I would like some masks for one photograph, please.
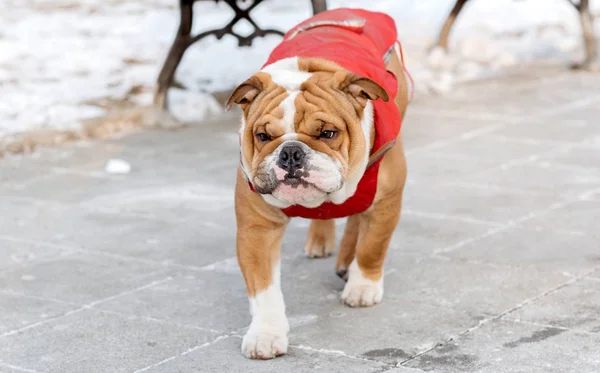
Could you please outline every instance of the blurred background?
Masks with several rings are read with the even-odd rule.
[[[86,119],[101,117],[116,108],[150,104],[155,81],[175,35],[179,21],[179,5],[175,0],[3,0],[0,19],[0,138],[6,145],[20,133],[36,130],[78,130]],[[564,64],[584,58],[580,22],[576,10],[566,0],[473,0],[466,5],[452,31],[449,53],[429,49],[436,39],[443,22],[455,0],[328,0],[327,7],[361,7],[388,13],[396,20],[409,69],[416,81],[417,99],[432,94],[447,94],[453,85],[466,81],[502,74],[533,64]],[[175,88],[170,91],[171,112],[184,121],[198,121],[222,110],[220,103],[211,93],[227,91],[258,69],[282,37],[275,35],[255,39],[251,47],[238,48],[237,39],[226,35],[220,42],[213,36],[205,38],[188,49],[175,75]],[[263,27],[285,31],[312,14],[309,0],[266,0],[252,11],[253,19]],[[224,2],[196,1],[192,34],[223,27],[235,14]],[[254,29],[245,21],[241,21],[233,29],[240,34],[251,33]],[[592,2],[591,8],[597,24],[600,17],[600,2]]]

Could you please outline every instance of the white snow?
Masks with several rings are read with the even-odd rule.
[[[126,174],[130,173],[131,169],[131,165],[127,162],[121,159],[111,159],[107,161],[105,168],[105,172],[111,174]]]
[[[35,129],[57,129],[78,128],[82,119],[103,115],[115,100],[127,99],[139,104],[149,104],[154,82],[173,38],[178,22],[177,0],[3,0],[0,15],[0,136]],[[416,80],[417,95],[429,92],[446,93],[456,82],[482,77],[506,67],[536,61],[551,60],[562,64],[582,56],[579,17],[567,0],[474,0],[467,4],[451,35],[451,52],[449,56],[438,50],[428,57],[428,48],[433,42],[454,0],[328,0],[328,7],[361,7],[389,13],[396,21],[409,68]],[[270,51],[281,39],[277,35],[255,40],[252,48],[238,48],[236,39],[228,36],[219,41],[210,36],[188,50],[176,75],[176,80],[185,86],[187,90],[172,90],[171,100],[173,111],[180,119],[196,121],[221,110],[206,92],[230,89],[260,67]],[[254,19],[263,26],[286,30],[311,14],[309,0],[267,0],[253,11]],[[199,0],[195,6],[194,32],[223,26],[233,14],[226,4]],[[600,1],[592,1],[593,12],[600,15]],[[236,28],[249,33],[253,28],[240,23]]]

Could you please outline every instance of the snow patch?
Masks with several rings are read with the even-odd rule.
[[[105,172],[111,174],[126,174],[130,173],[131,169],[131,165],[127,162],[123,160],[119,159],[111,159],[107,161],[105,168]]]
[[[0,136],[38,129],[77,129],[84,119],[104,115],[111,102],[123,100],[143,105],[150,104],[154,83],[178,27],[179,11],[174,0],[126,1],[3,0],[0,18]],[[436,39],[443,22],[455,0],[381,0],[370,2],[362,0],[328,0],[328,7],[360,7],[388,13],[395,19],[408,67],[415,78],[417,94],[448,92],[456,82],[480,78],[505,67],[539,60],[572,61],[583,56],[579,18],[572,6],[563,0],[505,0],[468,2],[451,32],[449,54],[434,48],[431,54],[427,52]],[[219,41],[210,36],[188,49],[176,74],[175,81],[186,89],[171,89],[169,100],[174,116],[181,121],[199,121],[222,110],[208,92],[230,90],[261,67],[270,52],[281,40],[278,35],[255,39],[251,48],[238,48],[236,38],[228,36]],[[264,28],[288,29],[311,15],[310,1],[267,0],[251,12],[255,20]],[[233,12],[225,3],[200,2],[195,3],[194,33],[221,27],[231,19]],[[600,2],[591,2],[592,13],[599,14]],[[247,24],[235,27],[248,34],[253,29]]]

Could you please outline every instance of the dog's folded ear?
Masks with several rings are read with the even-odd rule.
[[[234,103],[241,105],[246,105],[251,103],[265,88],[265,81],[268,77],[268,74],[262,73],[256,73],[237,87],[227,101],[225,107],[226,111],[230,110]]]
[[[355,97],[364,105],[366,105],[366,100],[376,100],[381,98],[385,102],[389,101],[389,96],[385,89],[377,83],[371,79],[348,72],[342,71],[335,72],[335,78],[339,83],[339,89]]]

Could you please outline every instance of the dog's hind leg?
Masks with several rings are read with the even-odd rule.
[[[337,257],[336,265],[335,269],[338,276],[346,281],[348,277],[348,269],[355,256],[357,246],[361,233],[361,227],[360,223],[361,219],[359,215],[352,215],[347,220],[345,231],[342,239]],[[366,225],[364,225],[365,229]]]
[[[335,220],[331,219],[332,220],[312,220],[309,230],[305,246],[306,255],[311,258],[329,257],[335,250]]]

